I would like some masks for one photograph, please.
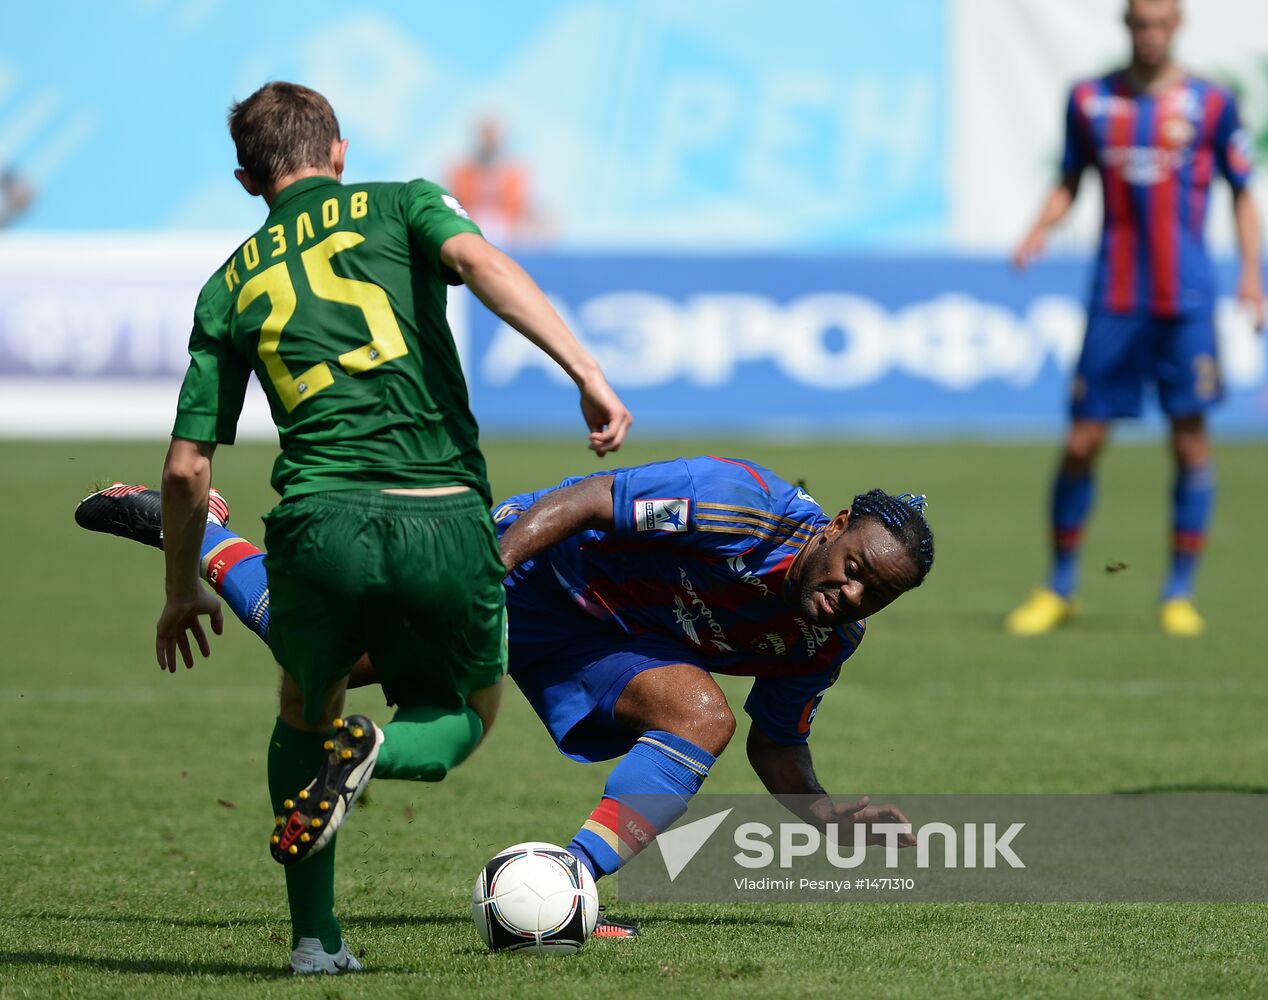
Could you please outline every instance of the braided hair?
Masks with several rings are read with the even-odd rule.
[[[881,523],[902,546],[917,568],[918,576],[914,586],[919,586],[931,568],[934,556],[933,535],[924,515],[927,504],[925,496],[906,493],[894,496],[878,488],[855,497],[851,505],[848,523],[852,525],[859,519],[869,518]]]

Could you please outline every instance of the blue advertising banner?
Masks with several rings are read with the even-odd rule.
[[[1053,434],[1063,422],[1068,383],[1083,335],[1086,262],[1057,259],[1018,276],[1000,260],[947,257],[627,256],[551,254],[521,258],[573,330],[590,346],[635,414],[640,433],[897,436]],[[196,292],[227,251],[221,240],[117,239],[46,240],[0,245],[0,433],[120,433],[162,436],[170,426]],[[450,321],[467,369],[474,409],[487,434],[576,432],[576,392],[552,362],[460,288],[450,299]],[[1216,310],[1227,399],[1216,412],[1215,427],[1234,434],[1268,432],[1268,379],[1264,345],[1233,300],[1224,298]],[[261,393],[253,395],[242,423],[243,434],[272,436]],[[102,406],[101,393],[122,394],[121,404]],[[1220,287],[1232,287],[1226,269]]]
[[[551,256],[526,261],[572,327],[591,345],[646,430],[687,432],[698,430],[801,434],[930,435],[973,433],[1012,435],[1054,431],[1064,419],[1069,377],[1083,336],[1086,262],[1070,260],[1042,263],[1025,275],[1014,274],[1001,260],[946,257],[834,258],[746,257],[664,258]],[[474,403],[486,427],[567,427],[572,415],[567,389],[561,392],[549,362],[493,317],[477,307],[462,316]],[[1228,398],[1217,415],[1218,427],[1250,434],[1268,431],[1268,398],[1264,346],[1234,302],[1222,300],[1217,311]]]

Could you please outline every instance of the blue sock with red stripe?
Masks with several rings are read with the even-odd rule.
[[[685,812],[692,796],[698,791],[716,758],[687,739],[662,731],[647,731],[610,774],[600,803],[566,848],[587,867],[596,880],[617,870]]]
[[[1049,580],[1050,589],[1065,598],[1072,596],[1077,588],[1078,576],[1078,560],[1084,524],[1094,498],[1094,483],[1090,474],[1072,475],[1058,473],[1054,484],[1051,502],[1052,550],[1052,567]]]
[[[1186,598],[1192,594],[1194,577],[1202,550],[1215,496],[1215,483],[1212,465],[1207,465],[1195,468],[1179,470],[1173,487],[1173,541],[1170,571],[1163,589],[1163,599]]]
[[[263,565],[264,553],[249,542],[228,529],[209,521],[205,529],[201,551],[201,572],[203,577],[243,623],[267,642],[269,627],[269,596],[267,578]]]

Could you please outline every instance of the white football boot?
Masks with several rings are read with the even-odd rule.
[[[330,954],[325,951],[321,942],[318,938],[305,937],[300,939],[297,947],[293,950],[290,962],[290,971],[296,975],[306,975],[323,974],[336,975],[348,972],[362,971],[362,967],[347,947],[346,942],[341,941],[341,950],[336,954]]]

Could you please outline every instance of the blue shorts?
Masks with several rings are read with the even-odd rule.
[[[1161,408],[1170,417],[1193,416],[1202,413],[1223,396],[1218,367],[1213,316],[1208,312],[1171,319],[1134,314],[1117,314],[1095,309],[1089,313],[1087,329],[1071,392],[1071,416],[1076,419],[1107,420],[1136,417],[1141,413],[1145,383],[1155,383]]]
[[[598,621],[573,605],[566,593],[551,580],[540,579],[548,571],[530,562],[507,579],[507,602],[509,625],[509,674],[531,704],[563,755],[581,762],[596,762],[626,755],[641,734],[621,727],[614,717],[615,704],[632,678],[646,670],[679,662],[699,667],[687,646],[656,635],[631,635],[615,624]]]

